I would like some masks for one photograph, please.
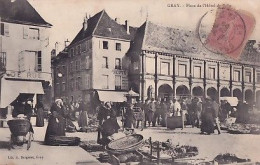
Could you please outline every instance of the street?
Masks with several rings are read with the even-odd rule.
[[[197,146],[200,154],[193,158],[211,160],[219,154],[222,153],[229,153],[236,154],[238,157],[250,159],[255,162],[260,162],[260,156],[259,158],[260,148],[259,144],[260,139],[260,135],[254,135],[230,134],[223,130],[220,136],[215,130],[215,134],[209,135],[201,135],[199,129],[188,126],[182,130],[178,128],[174,130],[169,130],[164,127],[150,127],[141,131],[138,128],[135,132],[143,135],[145,140],[152,136],[152,140],[166,141],[168,139],[172,139],[173,144]],[[34,127],[35,134],[34,135],[34,140],[31,147],[27,152],[26,145],[8,151],[8,144],[10,135],[9,128],[1,128],[0,131],[1,136],[0,139],[0,152],[1,150],[0,161],[0,165],[11,164],[38,164],[42,165],[51,164],[60,164],[64,165],[79,164],[99,164],[99,162],[89,153],[78,146],[47,146],[42,144],[47,125],[45,121],[45,127]],[[97,132],[91,132],[87,133],[79,132],[65,134],[68,136],[75,136],[80,137],[83,142],[97,139]],[[34,125],[34,118],[32,118],[33,127]]]

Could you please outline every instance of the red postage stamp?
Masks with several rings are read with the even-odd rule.
[[[205,47],[212,52],[220,54],[224,54],[236,59],[239,59],[241,53],[244,47],[254,28],[255,24],[255,20],[253,16],[249,13],[241,10],[236,10],[229,5],[222,5],[218,7],[218,8],[215,14],[215,19],[212,27],[206,27],[211,29],[206,35],[201,33],[199,35],[202,42]],[[207,18],[210,13],[212,16],[212,12],[207,12],[203,17],[201,21],[200,30],[199,32],[203,32],[203,28],[207,26],[202,24],[207,21],[209,20],[202,21]]]

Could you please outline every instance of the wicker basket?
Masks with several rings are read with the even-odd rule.
[[[108,152],[116,153],[120,152],[124,152],[133,151],[139,148],[143,145],[143,136],[139,134],[135,134],[120,138],[109,143],[107,147],[106,148]]]
[[[14,120],[9,120],[7,123],[11,132],[14,136],[26,136],[26,135],[29,131],[30,127],[30,123],[29,120],[25,119],[12,119]]]

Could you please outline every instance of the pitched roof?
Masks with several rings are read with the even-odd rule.
[[[130,40],[134,38],[136,30],[136,28],[132,27],[130,27],[130,34],[127,34],[127,33],[124,26],[119,24],[115,21],[109,17],[105,10],[103,10],[101,11],[93,16],[94,17],[89,18],[87,22],[87,28],[84,32],[84,29],[82,28],[73,40],[70,45],[72,45],[79,41],[94,35],[97,36],[113,38],[120,39]]]
[[[128,52],[128,56],[131,56],[131,60],[137,60],[139,55],[141,54],[141,50],[153,51],[172,54],[180,54],[186,56],[197,58],[204,58],[214,60],[218,60],[225,61],[227,60],[231,62],[238,62],[248,64],[252,63],[256,59],[260,59],[260,53],[250,53],[250,57],[245,51],[241,54],[241,57],[238,61],[228,56],[220,54],[217,54],[209,50],[204,47],[199,39],[197,32],[187,30],[169,27],[161,26],[163,25],[158,25],[148,21],[146,21],[137,31],[134,39]]]
[[[36,25],[43,26],[52,26],[52,25],[44,20],[39,14],[30,4],[27,0],[16,0],[13,2],[10,1],[12,0],[0,0],[0,16],[2,21],[13,23],[26,24]]]

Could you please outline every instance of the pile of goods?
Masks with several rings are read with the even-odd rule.
[[[226,164],[237,163],[250,162],[250,159],[243,159],[239,158],[235,155],[233,154],[227,153],[225,154],[221,154],[217,155],[214,159],[214,161],[218,162],[220,164]]]
[[[79,132],[96,132],[98,129],[98,121],[96,116],[92,116],[88,118],[88,126],[86,127],[80,128]]]
[[[192,157],[198,155],[198,148],[194,146],[182,145],[183,146],[177,145],[173,145],[170,140],[165,141],[167,142],[159,142],[157,141],[152,143],[152,145],[151,145],[149,141],[146,141],[145,144],[146,144],[145,147],[149,148],[148,149],[144,149],[144,147],[143,146],[144,151],[146,150],[147,153],[147,151],[149,152],[151,148],[150,147],[152,146],[153,154],[154,155],[156,151],[156,150],[160,149],[160,155],[161,157],[178,159],[179,158],[183,158]]]
[[[46,142],[47,145],[58,146],[75,146],[79,145],[80,141],[80,138],[78,137],[74,137],[58,136],[50,136]]]
[[[137,151],[133,151],[135,152],[130,152],[119,154],[112,155],[111,160],[110,160],[112,164],[122,163],[133,162],[141,162],[143,157],[142,158],[142,154],[141,154]],[[115,163],[116,162],[118,163]]]
[[[238,134],[260,134],[260,125],[256,124],[246,124],[238,123],[234,123],[228,127],[228,131],[229,133]]]
[[[82,142],[80,145],[80,147],[89,152],[93,152],[104,151],[104,147],[102,145],[98,144],[97,143],[94,139],[93,141]]]

